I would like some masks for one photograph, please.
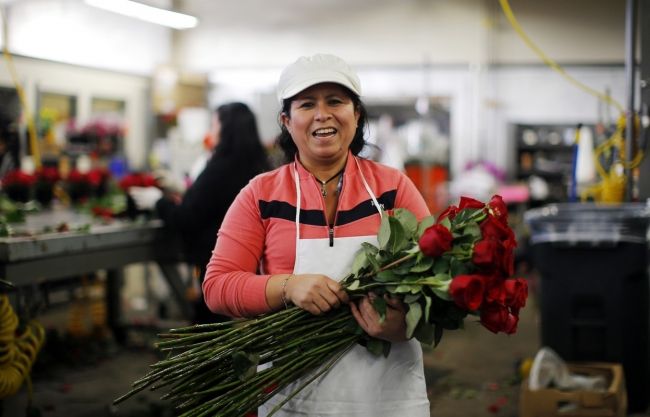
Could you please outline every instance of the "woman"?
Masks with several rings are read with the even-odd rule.
[[[266,153],[259,136],[255,116],[246,104],[234,102],[217,107],[213,120],[212,132],[215,145],[213,154],[191,187],[187,189],[180,202],[171,196],[163,197],[161,192],[155,187],[145,190],[132,187],[130,193],[139,209],[155,207],[157,215],[163,220],[166,226],[181,235],[187,262],[196,267],[196,275],[202,279],[217,237],[217,232],[228,208],[239,192],[254,176],[270,169]],[[200,296],[195,304],[195,322],[200,323],[215,321],[217,317],[208,310]],[[158,190],[153,199],[147,196],[153,190]]]
[[[331,55],[315,55],[301,58],[284,70],[279,80],[278,95],[282,106],[280,143],[290,162],[273,171],[257,176],[237,197],[224,219],[203,286],[206,302],[212,311],[235,317],[249,317],[295,305],[314,314],[321,314],[350,301],[338,282],[349,269],[355,253],[363,242],[375,242],[383,211],[401,207],[409,208],[420,219],[430,214],[423,199],[409,179],[397,170],[357,157],[365,143],[366,111],[359,97],[361,92],[358,76],[343,60]],[[368,296],[357,303],[350,303],[351,311],[361,327],[370,335],[394,342],[389,358],[376,358],[361,346],[355,347],[323,377],[314,382],[285,405],[279,415],[394,416],[398,415],[429,416],[420,344],[405,339],[405,308],[398,302],[390,299],[385,321],[381,322]],[[280,392],[259,410],[263,417],[277,403],[286,397]]]

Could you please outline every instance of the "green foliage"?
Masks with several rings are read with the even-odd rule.
[[[408,337],[414,337],[423,344],[436,345],[440,342],[444,330],[461,328],[466,313],[455,307],[449,292],[449,286],[453,276],[473,272],[471,260],[473,246],[481,237],[481,230],[478,222],[486,216],[482,209],[462,209],[451,221],[448,216],[438,223],[450,230],[454,238],[452,249],[436,259],[424,255],[419,249],[418,241],[425,231],[436,222],[431,215],[418,223],[416,217],[406,209],[396,209],[392,216],[383,216],[378,235],[379,248],[366,242],[355,256],[351,274],[342,281],[349,294],[362,295],[370,291],[380,294],[387,294],[400,298],[407,307],[406,320]],[[386,311],[386,305],[382,298],[376,298],[373,304],[383,321]],[[368,344],[368,348],[378,354],[380,345]]]

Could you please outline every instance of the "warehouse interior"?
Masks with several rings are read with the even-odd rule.
[[[508,210],[507,225],[516,239],[510,275],[527,283],[525,306],[517,310],[516,331],[493,333],[477,310],[466,317],[461,329],[446,329],[436,345],[422,343],[424,374],[431,416],[637,416],[650,416],[650,162],[646,158],[650,128],[650,3],[643,0],[403,0],[241,1],[131,0],[130,16],[114,9],[121,0],[0,0],[2,16],[0,78],[0,384],[0,417],[180,416],[161,391],[144,390],[126,400],[114,404],[166,354],[156,349],[161,333],[193,324],[193,303],[200,299],[204,265],[192,265],[184,251],[185,238],[170,230],[157,208],[140,209],[128,189],[155,177],[155,186],[182,199],[212,157],[211,140],[215,110],[224,103],[244,102],[254,113],[261,143],[273,168],[281,167],[279,141],[282,108],[276,90],[282,69],[300,57],[323,53],[342,57],[357,72],[362,88],[360,97],[367,111],[366,146],[358,156],[398,169],[412,181],[435,220],[466,196],[486,203],[499,194]],[[180,13],[184,19],[177,28],[132,16],[142,6]],[[257,415],[250,410],[231,415]]]

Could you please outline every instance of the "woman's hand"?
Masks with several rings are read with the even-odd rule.
[[[348,303],[349,299],[347,294],[338,282],[324,275],[318,274],[302,274],[292,276],[286,283],[284,287],[284,293],[286,300],[291,302],[300,308],[316,315],[324,313],[332,309],[337,308],[343,303]]]
[[[398,299],[385,296],[386,304],[386,313],[384,322],[380,322],[380,316],[373,306],[371,301],[377,296],[371,293],[360,300],[357,305],[354,303],[350,303],[351,312],[362,329],[370,336],[392,342],[399,342],[407,340],[406,335],[406,322],[405,320],[406,310],[402,302]]]

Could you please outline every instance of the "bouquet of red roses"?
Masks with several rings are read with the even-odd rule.
[[[519,310],[525,305],[528,291],[525,279],[513,278],[515,237],[507,222],[507,208],[500,196],[494,196],[487,204],[463,196],[458,207],[450,206],[438,218],[428,217],[419,223],[412,213],[404,209],[396,209],[391,215],[383,217],[378,235],[378,246],[365,242],[355,257],[351,272],[341,282],[351,297],[370,293],[398,296],[407,307],[406,319],[407,335],[429,345],[438,345],[444,330],[460,329],[467,315],[477,316],[484,327],[493,332],[515,333],[517,327]],[[241,416],[254,410],[281,389],[301,378],[309,376],[293,395],[325,372],[356,343],[364,341],[369,351],[378,355],[389,355],[391,343],[369,337],[357,325],[348,307],[344,306],[324,315],[316,316],[294,307],[249,320],[185,327],[160,335],[164,340],[156,344],[159,349],[170,353],[169,357],[152,365],[153,370],[135,383],[130,392],[114,401],[119,402],[148,387],[152,389],[166,387],[169,391],[162,397],[172,400],[184,416]],[[373,297],[373,306],[382,315],[387,311],[384,296]],[[272,367],[258,371],[256,366],[271,363]],[[271,413],[283,406],[282,402]]]

